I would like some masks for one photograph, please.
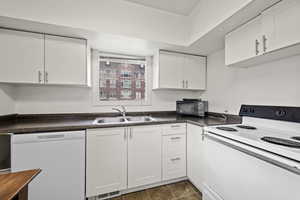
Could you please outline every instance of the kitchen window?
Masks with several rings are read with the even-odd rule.
[[[94,84],[94,105],[114,105],[118,104],[123,105],[142,105],[149,104],[151,88],[150,89],[151,83],[148,83],[149,77],[149,70],[148,59],[145,57],[132,56],[128,56],[112,54],[103,54],[94,50],[93,54]]]

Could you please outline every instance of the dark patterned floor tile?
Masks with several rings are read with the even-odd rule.
[[[194,189],[193,190],[193,186],[190,183],[186,181],[183,181],[178,183],[167,185],[167,186],[170,190],[172,193],[174,197],[179,198],[189,196],[196,193]]]
[[[168,187],[166,186],[162,186],[153,188],[147,190],[148,193],[151,198],[151,200],[171,200],[175,197],[172,194],[172,193]]]
[[[173,200],[202,200],[202,199],[201,195],[197,194],[192,194],[187,196],[186,196],[176,199]]]
[[[176,183],[157,187],[137,192],[127,194],[120,197],[113,198],[112,200],[202,200],[201,194],[190,182],[186,181]]]
[[[148,193],[144,190],[142,191],[136,192],[127,194],[123,196],[122,195],[122,200],[151,200],[151,199]]]

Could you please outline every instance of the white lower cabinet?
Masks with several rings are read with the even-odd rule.
[[[194,185],[198,190],[203,191],[204,174],[204,170],[205,170],[203,150],[204,146],[203,147],[204,142],[202,139],[202,135],[203,131],[202,127],[190,124],[188,124],[187,127],[187,175],[189,179]]]
[[[183,177],[187,176],[186,175],[186,134],[184,131],[182,134],[168,135],[163,136],[163,180],[168,180]]]
[[[86,181],[86,196],[91,197],[143,186],[186,176],[186,123],[179,124],[157,125],[105,128],[91,129],[87,130]]]
[[[162,152],[161,141],[161,136],[162,132],[160,126],[142,126],[140,127],[133,127],[129,129],[128,150],[128,187],[131,188],[149,184],[159,182],[161,181],[161,156]]]
[[[127,188],[127,145],[126,128],[106,128],[104,129],[91,129],[87,130],[87,145],[86,186],[86,196],[90,197],[115,191],[118,191]]]

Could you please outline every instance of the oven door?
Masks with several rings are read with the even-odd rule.
[[[0,134],[0,172],[9,170],[11,166],[11,135],[9,134]]]
[[[205,171],[204,184],[222,199],[229,200],[268,200],[266,199],[275,200],[292,200],[299,199],[300,195],[299,184],[300,186],[300,163],[263,151],[217,135],[205,131],[204,136],[204,149]],[[205,198],[204,194],[204,200],[216,198]]]

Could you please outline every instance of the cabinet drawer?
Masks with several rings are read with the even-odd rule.
[[[164,153],[163,151],[164,156],[173,156],[181,154],[185,154],[186,150],[186,136],[183,132],[183,134],[169,135],[163,136],[163,147]]]
[[[172,179],[186,176],[186,135],[184,134],[177,134],[175,135],[171,135],[163,136],[163,180],[168,180]]]
[[[163,135],[168,135],[181,134],[185,134],[186,132],[186,123],[176,123],[174,124],[168,124],[163,126]]]

